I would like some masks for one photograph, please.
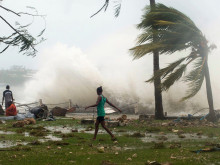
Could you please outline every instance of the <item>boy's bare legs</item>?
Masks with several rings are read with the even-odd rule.
[[[105,121],[102,121],[101,124],[104,129],[109,133],[113,140],[114,138],[115,140],[115,137],[107,127],[106,128]]]
[[[96,138],[99,128],[99,122],[100,121],[96,120],[95,127],[95,131],[94,135],[93,140],[96,140]]]

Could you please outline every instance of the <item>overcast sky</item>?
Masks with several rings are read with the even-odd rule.
[[[39,58],[44,50],[59,43],[80,48],[82,51],[87,52],[97,43],[102,43],[102,40],[106,40],[113,35],[117,41],[117,35],[118,33],[127,31],[128,33],[132,31],[132,34],[126,34],[133,40],[129,41],[128,47],[122,44],[121,48],[117,44],[117,49],[124,49],[128,50],[132,44],[136,44],[134,40],[138,33],[134,26],[141,21],[142,9],[150,2],[147,0],[122,0],[122,7],[120,17],[115,18],[113,12],[114,12],[113,7],[114,5],[113,0],[106,13],[102,12],[93,18],[91,20],[90,16],[100,8],[103,4],[105,0],[27,0],[21,0],[17,1],[13,0],[3,0],[2,5],[16,11],[29,11],[25,6],[32,6],[36,8],[40,14],[46,14],[46,30],[44,36],[47,40],[37,47],[39,52],[35,58],[23,56],[22,54],[18,54],[18,50],[15,48],[8,49],[6,53],[0,55],[0,68],[7,68],[13,65],[23,65],[29,68],[38,69]],[[218,32],[220,21],[220,14],[218,6],[220,6],[220,0],[195,0],[191,1],[181,0],[156,0],[156,2],[163,3],[168,6],[171,6],[187,14],[206,35],[209,40],[217,45],[219,44],[219,32]],[[40,18],[36,18],[34,23],[31,27],[31,32],[36,35],[41,31],[44,26],[44,21]],[[0,14],[6,17],[10,23],[14,24],[16,18],[13,14],[0,10]],[[0,28],[0,35],[8,34],[12,31],[6,26],[4,22],[0,20],[1,27]],[[24,17],[18,21],[28,23],[32,18]],[[106,49],[113,50],[115,45],[109,45]]]

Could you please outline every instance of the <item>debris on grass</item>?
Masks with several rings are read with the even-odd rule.
[[[137,133],[133,133],[133,134],[129,136],[132,137],[137,137],[138,138],[145,137],[145,134],[139,132],[135,132]]]
[[[178,130],[172,129],[173,134],[174,133],[178,133],[180,131]]]
[[[110,161],[102,161],[100,165],[116,165]]]
[[[22,129],[16,129],[16,133],[21,133],[25,132],[25,129],[21,128]]]
[[[216,147],[212,147],[214,148],[206,148],[193,151],[191,152],[194,152],[198,154],[198,153],[205,152],[209,152],[220,151],[220,148]]]
[[[42,131],[35,130],[31,130],[30,133],[30,135],[35,136],[46,136],[46,133]]]
[[[72,129],[71,132],[78,132],[78,130],[76,129]]]
[[[18,122],[14,122],[12,126],[16,128],[23,127],[24,127],[25,124],[24,121],[16,121]]]
[[[36,124],[36,120],[33,118],[28,118],[24,119],[25,126],[26,125]]]
[[[136,158],[137,156],[136,152],[135,154],[132,155],[133,158]]]
[[[117,132],[126,132],[126,130],[120,129],[118,130],[115,131]]]
[[[156,132],[160,132],[162,130],[158,127],[149,127],[145,130],[150,133]]]
[[[159,163],[156,161],[149,161],[149,160],[144,164],[147,165],[161,165],[161,163]]]
[[[197,136],[200,136],[204,134],[202,133],[204,132],[200,131],[197,133]]]
[[[75,137],[73,136],[75,136],[74,133],[69,133],[67,134],[61,134],[63,138]]]
[[[103,153],[104,153],[104,147],[102,145],[101,147],[97,147],[98,152]]]
[[[36,140],[34,141],[29,143],[29,144],[34,145],[40,145],[42,143],[40,141]]]
[[[172,144],[171,143],[169,147],[170,149],[181,148],[181,143],[173,143]]]
[[[159,139],[157,140],[160,140],[165,141],[169,139],[165,136],[161,136],[157,138]]]
[[[153,150],[154,149],[161,149],[165,148],[165,146],[163,142],[154,142]]]
[[[49,141],[50,146],[51,145],[64,146],[69,145],[69,143],[68,142],[56,141]]]
[[[186,136],[182,134],[178,134],[178,137],[181,138],[185,138]]]

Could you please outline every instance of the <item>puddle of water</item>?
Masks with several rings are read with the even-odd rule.
[[[7,131],[0,131],[0,134],[4,134],[8,135],[11,134],[15,134],[15,132]]]
[[[87,130],[87,128],[79,127],[72,128],[72,127],[55,126],[54,126],[48,126],[50,127],[46,127],[44,128],[52,132],[60,132],[64,134],[75,132],[78,132],[76,131],[80,132],[92,134],[94,133],[94,130]],[[104,131],[100,130],[99,133],[104,133]]]
[[[22,145],[26,145],[29,143],[25,142],[19,142],[5,141],[1,141],[0,144],[0,148],[9,148],[15,146]]]
[[[217,137],[213,137],[211,138],[207,136],[203,135],[199,136],[195,133],[193,134],[188,134],[190,133],[181,134],[185,136],[185,138],[178,138],[180,137],[176,134],[172,133],[168,133],[164,135],[161,135],[157,133],[146,133],[146,136],[142,138],[141,138],[143,142],[157,142],[162,141],[164,140],[159,140],[161,139],[165,139],[164,141],[169,142],[176,142],[187,141],[204,140],[212,140],[217,139]]]
[[[44,128],[52,132],[60,132],[64,134],[75,132],[77,130],[80,134],[80,132],[83,133],[94,134],[94,129],[89,130],[88,128],[77,126],[79,127],[73,127],[75,128],[71,127],[55,126],[48,126]],[[135,133],[130,131],[126,132],[115,132],[113,129],[112,133],[117,135],[118,136],[122,136],[124,134],[130,134]],[[100,127],[98,133],[101,134],[106,134],[108,133],[104,130],[103,130],[101,126]]]
[[[75,130],[74,129],[70,127],[56,126],[49,126],[44,128],[52,132],[60,132],[64,134],[70,133],[73,131],[71,130]]]
[[[28,132],[24,132],[24,136],[26,137],[30,137],[30,133]]]
[[[50,134],[50,135],[45,136],[45,139],[39,139],[37,140],[41,142],[54,141],[62,141],[62,138],[57,137]]]

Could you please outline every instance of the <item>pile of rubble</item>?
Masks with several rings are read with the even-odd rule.
[[[24,125],[27,125],[36,124],[36,120],[33,118],[27,118],[21,121],[18,121],[13,123],[12,126],[17,128],[18,127],[24,127]]]

